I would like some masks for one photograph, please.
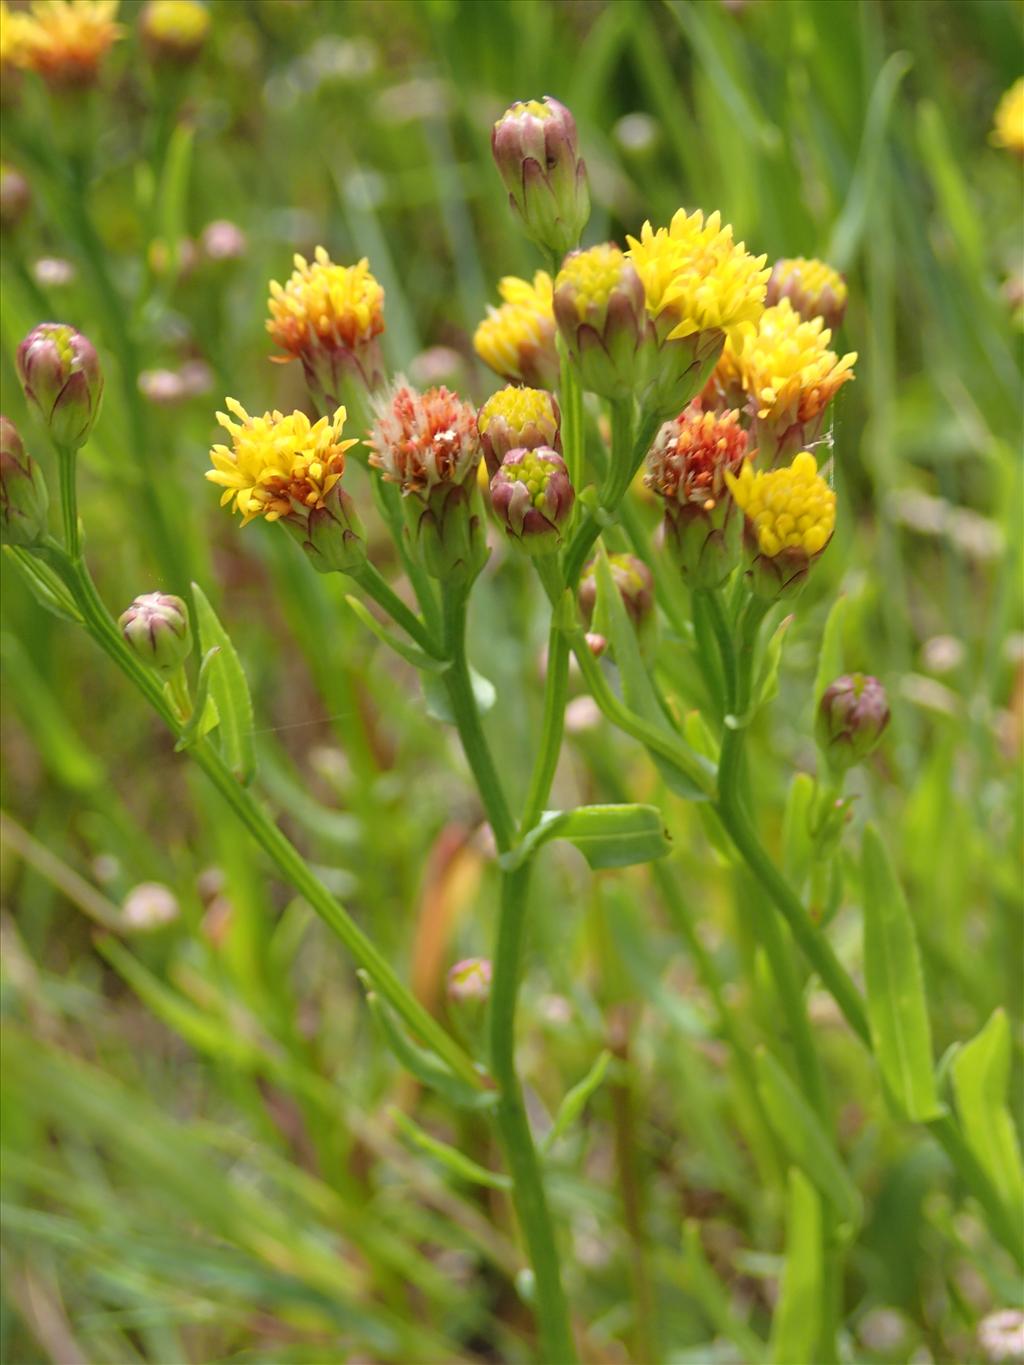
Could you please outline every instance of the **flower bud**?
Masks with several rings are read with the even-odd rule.
[[[482,360],[506,381],[525,384],[542,389],[553,389],[558,386],[560,370],[553,306],[553,282],[546,271],[536,271],[532,282],[513,276],[502,277],[497,288],[503,301],[498,308],[488,305],[487,315],[474,332],[474,348]]]
[[[513,449],[530,450],[547,447],[561,454],[560,413],[556,397],[544,390],[510,385],[492,395],[479,410],[477,422],[483,456],[490,478],[496,474],[505,456]]]
[[[384,479],[400,486],[407,536],[428,572],[439,579],[476,578],[487,557],[482,504],[476,476],[481,454],[474,410],[442,385],[420,394],[401,378],[374,404],[377,417],[370,441],[370,465],[380,470]]]
[[[149,0],[142,12],[139,22],[140,33],[147,54],[155,64],[165,63],[180,66],[190,65],[198,56],[206,40],[210,26],[210,11],[197,0]]]
[[[839,774],[866,759],[877,746],[890,718],[890,714],[885,689],[876,678],[859,672],[840,677],[827,687],[820,700],[816,723],[816,739],[831,768]]]
[[[27,398],[37,407],[55,442],[59,445],[76,449],[86,441],[96,421],[102,397],[104,380],[97,353],[87,338],[69,326],[55,323],[43,323],[36,326],[20,344],[16,357],[17,372]]]
[[[802,588],[813,562],[825,551],[835,526],[835,494],[818,471],[814,456],[806,450],[797,455],[789,467],[754,473],[748,460],[737,476],[726,470],[723,476],[744,517],[744,541],[749,563],[748,583],[755,595],[770,602],[794,595]]]
[[[720,587],[739,561],[742,518],[736,513],[725,479],[726,472],[740,473],[748,442],[735,411],[720,415],[703,411],[701,400],[696,398],[675,420],[663,424],[648,455],[646,484],[665,501],[664,547],[690,586],[699,590]]]
[[[146,664],[165,676],[173,674],[189,655],[192,645],[187,605],[176,596],[154,592],[137,597],[119,619],[118,624],[126,643]]]
[[[821,260],[800,258],[781,259],[775,263],[767,285],[766,306],[774,306],[785,296],[804,321],[822,318],[826,327],[834,332],[842,324],[847,304],[847,287],[843,276]]]
[[[541,101],[532,100],[513,104],[494,125],[491,142],[494,159],[509,196],[510,205],[520,219],[527,235],[538,245],[559,258],[576,246],[589,216],[590,206],[585,165],[579,155],[577,129],[571,112],[558,101],[547,96]]]
[[[27,547],[37,544],[47,531],[48,494],[42,472],[34,460],[26,453],[16,428],[6,416],[0,416],[0,544]]]
[[[248,240],[244,231],[235,223],[226,219],[218,219],[210,222],[203,229],[200,236],[200,246],[203,255],[208,261],[218,263],[239,260],[245,256],[248,248]]]
[[[30,208],[32,196],[28,181],[23,174],[8,164],[0,164],[0,228],[4,232],[13,231],[22,221]]]
[[[645,562],[630,554],[622,553],[608,555],[608,562],[614,584],[633,623],[639,630],[652,616],[654,604],[654,586],[652,574]],[[592,619],[597,600],[596,559],[590,561],[581,578],[578,595],[580,608],[588,625]]]
[[[616,245],[610,243],[568,254],[556,279],[553,303],[557,325],[585,389],[609,399],[623,398],[635,392],[643,358],[642,349],[648,330],[644,288],[634,265]]]
[[[132,887],[125,899],[122,908],[122,916],[124,927],[129,930],[145,932],[161,928],[175,920],[180,912],[179,903],[173,891],[163,883],[145,882]]]
[[[473,957],[456,963],[449,970],[447,976],[447,995],[450,1002],[461,1004],[469,1002],[484,1003],[489,999],[492,974],[492,964],[487,958]]]
[[[508,452],[491,482],[490,488],[493,511],[509,537],[529,553],[534,555],[551,553],[558,549],[573,506],[574,492],[563,458],[550,448],[541,447],[534,450],[519,449]]]

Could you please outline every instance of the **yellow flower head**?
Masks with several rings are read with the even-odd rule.
[[[287,415],[275,411],[251,417],[237,401],[228,397],[225,404],[237,421],[218,411],[216,420],[231,434],[232,446],[216,445],[210,451],[213,468],[206,473],[206,478],[224,489],[220,505],[230,504],[243,516],[243,526],[259,516],[271,522],[300,511],[323,507],[326,496],[341,477],[345,464],[345,452],[358,442],[354,439],[341,440],[347,412],[340,406],[331,418],[323,417],[313,424],[300,410]]]
[[[312,264],[299,254],[294,257],[295,269],[284,288],[276,281],[271,281],[268,305],[271,316],[266,325],[274,341],[293,356],[301,356],[319,347],[353,350],[371,341],[384,330],[383,309],[384,291],[370,271],[366,257],[348,268],[334,264],[323,247],[317,246]]]
[[[734,243],[732,226],[722,226],[719,212],[712,213],[706,221],[699,210],[688,216],[681,208],[673,217],[669,228],[654,229],[646,221],[639,239],[628,237],[630,256],[642,280],[649,315],[662,322],[658,334],[672,340],[715,328],[737,338],[756,324],[763,309],[769,271],[764,268],[766,256],[752,257],[741,243]]]
[[[164,57],[174,61],[187,62],[197,56],[208,34],[211,21],[210,11],[198,0],[149,0],[142,13],[140,24],[143,37],[152,54],[157,58]]]
[[[775,263],[768,283],[767,304],[773,306],[786,296],[803,319],[809,320],[819,316],[832,331],[841,325],[847,305],[848,291],[844,277],[825,262],[812,258],[782,258]]]
[[[506,380],[525,383],[542,388],[555,388],[558,377],[558,363],[553,306],[553,282],[548,272],[537,271],[532,282],[506,275],[499,283],[499,293],[503,301],[501,307],[488,306],[488,315],[477,327],[474,337],[474,347],[483,361]]]
[[[544,390],[520,386],[510,385],[493,394],[480,408],[477,418],[477,425],[489,478],[494,476],[505,454],[514,449],[536,449],[545,445],[560,453],[560,414],[557,401],[552,394]]]
[[[606,308],[613,291],[621,284],[626,258],[620,248],[612,243],[605,243],[588,249],[571,253],[566,258],[556,279],[556,287],[571,286],[573,307],[581,322],[591,311]]]
[[[756,332],[742,337],[738,343],[728,342],[722,364],[723,374],[728,380],[730,367],[734,367],[744,390],[751,398],[759,419],[784,427],[797,422],[808,422],[820,415],[842,385],[855,377],[852,370],[858,354],[849,352],[840,359],[828,348],[832,335],[819,317],[805,322],[792,306],[788,298],[782,298],[778,304],[764,311]]]
[[[797,455],[790,466],[772,470],[754,472],[749,462],[745,462],[738,476],[726,471],[724,476],[736,502],[756,536],[759,553],[771,559],[786,552],[809,559],[822,552],[832,535],[835,524],[835,493],[818,471],[814,456],[805,450]]]
[[[115,20],[119,0],[34,0],[30,15],[25,16],[19,36],[20,46],[19,63],[34,70],[54,87],[65,88],[86,87],[95,82],[102,59],[124,30]]]
[[[4,0],[0,0],[0,68],[6,72],[8,68],[25,66],[27,55],[26,29],[33,22],[23,12],[11,12]]]
[[[996,110],[993,130],[990,135],[992,145],[1009,150],[1024,158],[1024,77],[1020,77],[1002,96]]]

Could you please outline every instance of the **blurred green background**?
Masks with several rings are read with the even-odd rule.
[[[450,736],[426,717],[415,679],[389,662],[346,607],[342,582],[313,576],[286,537],[259,523],[239,532],[202,476],[225,394],[254,411],[303,403],[299,367],[268,364],[266,285],[321,242],[342,263],[366,255],[386,291],[387,361],[423,384],[442,377],[479,401],[497,385],[473,357],[471,335],[503,274],[529,274],[541,264],[514,225],[489,156],[489,125],[510,101],[550,92],[576,113],[595,205],[586,243],[666,222],[677,207],[717,209],[756,253],[820,256],[847,273],[851,301],[838,349],[858,351],[857,380],[840,394],[833,434],[841,523],[788,639],[779,698],[757,737],[762,826],[776,839],[790,773],[813,767],[809,698],[822,622],[835,594],[845,592],[844,661],[884,679],[895,716],[882,756],[862,778],[860,810],[883,822],[901,869],[922,943],[937,1053],[1007,1006],[1019,1063],[1021,992],[1021,320],[1024,285],[1021,161],[988,141],[998,97],[1024,70],[1022,7],[1013,0],[706,0],[695,2],[213,0],[210,38],[192,70],[156,71],[138,43],[138,6],[121,4],[124,31],[92,96],[53,100],[34,77],[6,80],[1,156],[29,180],[33,206],[3,241],[2,406],[47,464],[13,372],[15,346],[37,320],[70,321],[95,341],[108,375],[103,417],[80,462],[87,558],[115,614],[137,593],[201,582],[229,626],[254,690],[263,792],[310,860],[432,1004],[450,961],[490,948],[494,887],[470,786]],[[83,634],[43,613],[7,565],[3,586],[4,1267],[0,1346],[7,1362],[525,1360],[528,1326],[513,1289],[518,1260],[505,1199],[461,1186],[397,1133],[387,1105],[414,1101],[374,1039],[343,952],[278,882]],[[677,852],[670,887],[639,872],[588,880],[574,861],[546,863],[522,1029],[524,1067],[539,1115],[587,1071],[620,1008],[628,1014],[632,1062],[552,1158],[553,1202],[571,1234],[570,1292],[598,1360],[632,1359],[628,1243],[610,1155],[622,1093],[631,1097],[665,1360],[747,1360],[768,1319],[782,1236],[780,1159],[746,1112],[685,932],[712,955],[754,1040],[774,1029],[772,989],[758,972],[751,893],[722,870],[692,810],[670,803]],[[847,1263],[845,1351],[855,1361],[975,1360],[979,1318],[1015,1300],[1004,1260],[960,1203],[928,1138],[886,1122],[864,1062],[821,1003],[820,1020],[847,1161],[868,1201],[867,1224]],[[498,555],[475,595],[473,658],[500,691],[488,728],[514,790],[525,784],[546,616],[523,568]],[[559,787],[572,796],[658,793],[648,760],[579,711]],[[123,918],[133,887],[169,887],[174,918],[143,933]],[[486,1161],[486,1135],[420,1103],[419,1121]],[[707,1266],[680,1250],[682,1218],[701,1219]],[[149,372],[187,367],[199,392],[187,397]],[[857,914],[844,907],[835,940],[856,961]],[[221,219],[241,230],[225,260],[207,226]],[[89,162],[85,220],[65,169]],[[152,892],[135,899],[137,919],[159,917]]]

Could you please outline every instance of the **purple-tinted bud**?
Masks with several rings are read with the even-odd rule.
[[[42,473],[35,461],[26,453],[16,428],[6,416],[0,416],[0,544],[29,547],[37,544],[47,532],[48,495]]]
[[[492,395],[479,410],[477,424],[483,454],[489,476],[493,479],[507,453],[517,449],[533,450],[547,447],[561,454],[560,413],[556,397],[544,390],[510,385]]]
[[[16,357],[17,372],[27,398],[37,407],[55,442],[62,446],[77,449],[86,441],[96,421],[102,397],[104,380],[97,353],[87,338],[66,324],[43,323],[36,326],[20,344]]]
[[[643,285],[634,265],[615,244],[608,243],[568,254],[555,281],[553,303],[557,325],[585,389],[608,399],[624,398],[637,390],[644,361],[644,344],[649,328]]]
[[[875,677],[861,673],[841,676],[825,689],[819,704],[816,725],[817,742],[832,769],[839,773],[865,760],[877,746],[890,718],[890,713],[885,689]]]
[[[237,224],[228,220],[215,220],[206,225],[201,234],[200,245],[202,253],[209,261],[219,263],[241,259],[246,255],[248,244],[246,234]]]
[[[489,999],[492,974],[492,964],[487,958],[472,957],[455,963],[449,970],[447,976],[447,994],[450,1002],[461,1004],[469,1002],[484,1003]]]
[[[590,207],[585,165],[579,154],[577,129],[571,112],[558,101],[546,96],[542,101],[532,100],[513,104],[495,124],[492,133],[492,151],[514,212],[518,215],[529,238],[559,258],[576,246],[589,216]]]
[[[635,556],[623,553],[607,556],[612,579],[635,626],[639,629],[651,616],[654,604],[654,583],[651,571],[645,563]],[[585,620],[589,623],[592,618],[597,599],[596,559],[588,564],[581,579],[578,594],[579,604]]]
[[[175,672],[188,656],[193,646],[186,603],[176,596],[154,592],[138,596],[119,619],[118,625],[127,644],[148,665],[167,677]]]
[[[32,195],[28,181],[19,171],[4,163],[0,168],[0,228],[5,232],[14,230],[24,218],[31,204]]]
[[[492,505],[495,514],[511,539],[531,554],[548,554],[558,549],[574,503],[574,493],[565,463],[558,453],[546,446],[534,450],[516,449],[505,456],[490,485]]]
[[[782,258],[774,264],[767,286],[766,307],[774,306],[783,298],[788,298],[794,309],[806,322],[819,316],[833,333],[839,329],[845,315],[848,293],[845,277],[821,260],[801,258]]]

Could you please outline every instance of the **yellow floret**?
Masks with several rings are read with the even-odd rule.
[[[144,15],[144,27],[151,38],[173,44],[200,46],[208,33],[211,21],[209,9],[197,0],[150,0]]]
[[[668,334],[669,340],[716,328],[735,338],[754,327],[763,309],[769,270],[765,268],[766,256],[754,257],[747,253],[743,243],[735,244],[731,225],[722,226],[719,212],[712,213],[706,221],[699,210],[688,216],[682,208],[674,215],[670,227],[655,230],[645,222],[639,239],[628,237],[629,254],[643,282],[648,310],[656,318],[667,312],[674,324]]]
[[[801,552],[810,558],[822,551],[832,535],[835,524],[835,493],[818,472],[815,457],[805,450],[797,455],[790,466],[774,470],[754,472],[749,462],[745,462],[738,476],[725,472],[725,479],[737,504],[756,531],[759,551],[771,559],[785,551]]]
[[[494,420],[503,419],[512,430],[521,431],[529,427],[553,422],[554,418],[551,396],[547,391],[522,386],[510,385],[494,393],[482,406],[478,415],[478,430],[483,435]]]
[[[18,64],[28,66],[53,83],[67,85],[85,84],[95,78],[101,59],[124,30],[115,22],[119,0],[35,0],[30,10],[15,31],[17,45],[13,59]],[[5,17],[4,28],[10,24],[11,18]]]
[[[294,257],[295,268],[285,287],[273,280],[270,285],[268,332],[282,348],[296,355],[319,344],[352,349],[371,340],[384,330],[383,309],[384,291],[371,272],[366,258],[349,267],[334,265],[324,247],[317,246],[312,264],[299,254]]]
[[[774,271],[779,281],[784,284],[797,275],[802,294],[818,299],[827,291],[831,293],[834,307],[842,308],[847,301],[848,291],[846,283],[842,275],[827,263],[816,258],[784,258],[777,262]]]
[[[213,467],[204,477],[224,489],[220,505],[230,504],[243,516],[243,525],[260,516],[272,522],[295,511],[296,505],[309,509],[319,507],[344,470],[345,452],[358,442],[354,439],[340,440],[347,415],[345,407],[339,407],[331,418],[323,417],[314,424],[299,410],[287,415],[275,411],[252,417],[234,398],[226,398],[226,406],[237,421],[218,411],[216,420],[231,434],[232,446],[216,445],[210,451]]]
[[[507,109],[500,122],[504,119],[530,115],[542,119],[547,119],[552,117],[553,112],[552,108],[540,101],[533,99],[526,101],[516,102]]]
[[[1024,155],[1024,77],[1020,77],[1004,94],[996,108],[994,126],[990,138],[993,145]]]
[[[477,327],[474,337],[474,346],[481,359],[496,372],[510,379],[525,379],[524,359],[554,348],[553,286],[551,277],[547,272],[539,271],[534,274],[532,283],[514,276],[506,276],[499,283],[499,293],[503,301],[499,308],[488,306],[488,315]]]
[[[854,378],[853,369],[858,354],[849,352],[840,359],[828,347],[832,336],[819,317],[804,322],[786,297],[776,305],[764,311],[756,331],[728,344],[721,363],[723,373],[737,373],[745,391],[755,399],[758,418],[763,420],[777,418],[805,421],[821,413],[843,383]]]
[[[564,285],[572,286],[576,291],[575,304],[578,316],[581,321],[585,319],[592,304],[601,307],[606,304],[612,292],[621,281],[625,255],[615,244],[607,243],[574,253],[567,257],[559,272],[555,284],[556,291]]]

